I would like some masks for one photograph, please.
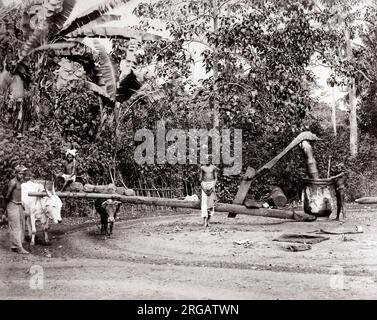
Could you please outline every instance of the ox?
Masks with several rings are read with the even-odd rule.
[[[31,245],[35,245],[36,225],[36,221],[40,221],[44,230],[45,242],[49,243],[48,235],[49,223],[50,218],[56,224],[62,222],[61,215],[62,202],[55,192],[54,183],[52,186],[52,193],[40,183],[36,183],[31,181],[21,184],[22,192],[22,200],[24,207],[27,227],[29,236],[31,236]],[[45,190],[47,194],[47,197],[34,197],[28,196],[28,192],[44,192]]]
[[[95,207],[96,211],[100,214],[101,222],[101,233],[107,232],[105,233],[110,236],[112,233],[113,227],[118,211],[120,210],[121,202],[110,199],[103,202],[99,199],[98,198],[95,202]]]

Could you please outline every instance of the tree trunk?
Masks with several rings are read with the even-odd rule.
[[[357,114],[356,93],[355,78],[351,78],[351,83],[348,87],[349,100],[350,110],[349,120],[350,122],[350,151],[351,157],[355,157],[357,155],[358,149],[358,133]]]
[[[218,82],[217,84],[219,70],[218,72],[218,63],[217,48],[213,48],[213,94],[212,101],[213,123],[213,128],[215,129],[219,129],[219,109],[218,102],[216,98],[216,97],[218,93]],[[218,16],[218,4],[217,0],[212,0],[212,4],[213,12],[212,10],[213,21],[214,33],[218,32],[219,17]]]
[[[332,106],[332,112],[331,121],[332,123],[334,136],[337,136],[337,131],[336,114],[336,104],[335,93],[335,89],[333,85],[332,90],[332,103],[333,101]]]
[[[358,134],[357,113],[356,90],[355,81],[355,77],[350,77],[348,87],[349,105],[350,115],[349,113],[350,129],[350,153],[351,157],[356,157],[358,150]],[[353,64],[354,60],[351,43],[349,27],[345,26],[344,32],[346,47],[347,58],[350,63]]]

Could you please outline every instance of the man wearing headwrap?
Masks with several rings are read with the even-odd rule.
[[[59,175],[59,177],[62,177],[64,181],[63,187],[61,188],[61,192],[62,191],[71,183],[76,181],[76,163],[75,159],[76,155],[76,149],[67,149],[67,150],[65,154],[66,158],[64,165],[64,173]]]
[[[11,250],[18,253],[25,254],[29,254],[23,247],[22,243],[24,238],[25,232],[25,219],[24,210],[21,198],[21,183],[23,182],[25,173],[28,169],[23,166],[19,165],[15,168],[16,176],[9,183],[7,192],[5,200],[6,213],[8,220],[10,243]]]

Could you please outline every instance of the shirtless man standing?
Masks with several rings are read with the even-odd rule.
[[[5,201],[6,210],[5,211],[8,218],[9,232],[11,250],[18,253],[25,254],[30,253],[24,249],[22,243],[24,238],[25,228],[25,221],[24,210],[23,205],[21,199],[21,183],[23,182],[24,178],[25,171],[28,170],[23,166],[18,166],[15,168],[16,172],[16,177],[9,182],[8,189]]]
[[[63,178],[64,182],[63,186],[61,190],[62,191],[71,183],[76,181],[76,163],[75,159],[76,155],[76,150],[74,149],[68,149],[66,152],[66,160],[64,163],[64,173],[57,176]]]
[[[208,157],[207,163],[205,166],[201,166],[200,171],[200,178],[199,178],[201,185],[202,190],[201,203],[201,217],[203,218],[205,227],[209,227],[209,221],[213,214],[214,214],[214,210],[216,198],[215,187],[217,180],[217,174],[218,168],[212,164],[211,157]]]

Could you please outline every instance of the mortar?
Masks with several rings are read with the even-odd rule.
[[[336,206],[336,197],[334,180],[331,178],[323,179],[319,179],[303,178],[302,181],[303,185],[302,196],[303,208],[305,213],[319,217],[329,217]]]

